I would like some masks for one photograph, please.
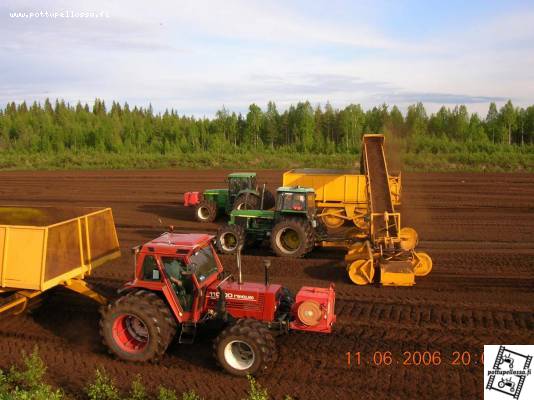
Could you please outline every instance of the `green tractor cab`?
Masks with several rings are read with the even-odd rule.
[[[314,189],[297,187],[280,187],[277,191],[276,201],[274,210],[232,210],[229,222],[219,228],[216,241],[219,251],[225,254],[234,254],[240,245],[248,246],[270,239],[272,249],[278,256],[293,257],[302,257],[313,249],[321,229],[316,217],[315,198]]]
[[[269,209],[274,206],[274,196],[265,188],[265,184],[260,188],[257,183],[256,173],[243,172],[229,174],[225,181],[227,182],[229,188],[221,189],[207,189],[201,194],[198,192],[188,192],[184,194],[184,206],[195,206],[195,218],[200,222],[212,222],[221,214],[228,214],[233,210],[246,210]]]

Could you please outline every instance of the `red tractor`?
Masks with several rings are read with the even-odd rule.
[[[242,282],[240,256],[238,251],[238,277],[235,281],[230,274],[225,274],[221,263],[213,247],[213,236],[205,234],[178,234],[171,231],[133,250],[135,254],[135,278],[119,289],[120,297],[102,309],[100,327],[103,340],[111,353],[121,359],[131,361],[154,361],[160,359],[179,330],[179,343],[193,343],[197,326],[211,320],[219,320],[224,327],[214,342],[214,351],[216,359],[225,370],[235,375],[257,375],[269,369],[278,356],[273,331],[284,332],[294,330],[330,333],[336,318],[334,313],[335,295],[333,284],[328,288],[302,287],[295,297],[283,286],[269,282],[268,261],[265,262],[265,283]]]

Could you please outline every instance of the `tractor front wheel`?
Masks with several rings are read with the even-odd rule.
[[[273,250],[278,256],[285,257],[302,257],[313,249],[315,242],[315,236],[314,231],[309,221],[303,218],[284,218],[274,226],[271,236],[271,246]]]
[[[195,207],[195,217],[197,221],[202,222],[212,222],[216,220],[217,214],[217,208],[216,204],[212,201],[208,200],[203,200]]]
[[[176,323],[167,305],[154,293],[144,290],[140,290],[124,296],[101,309],[100,332],[104,344],[108,349],[110,353],[123,360],[143,362],[148,361],[157,361],[165,352],[176,332]]]
[[[252,319],[238,319],[235,324],[231,325],[222,331],[216,339],[214,343],[214,355],[219,364],[228,372],[233,375],[242,376],[250,375],[257,376],[268,371],[277,359],[277,353],[276,344],[273,336],[269,330],[260,322]]]
[[[221,226],[218,230],[216,240],[216,244],[219,251],[224,254],[234,254],[237,250],[240,245],[245,245],[246,234],[245,230],[242,226],[233,224],[228,224]]]

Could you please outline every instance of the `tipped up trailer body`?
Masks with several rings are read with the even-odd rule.
[[[95,269],[106,262],[121,256],[111,208],[77,207],[60,208],[54,207],[34,207],[0,206],[0,313],[8,311],[20,312],[25,309],[29,300],[56,286],[63,286],[92,298],[101,303],[106,303],[105,299],[90,289],[83,279]]]

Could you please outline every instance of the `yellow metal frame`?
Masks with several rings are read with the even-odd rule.
[[[21,307],[12,313],[14,315],[22,314],[26,309],[31,299],[35,298],[43,294],[45,292],[43,291],[18,290],[20,291],[14,291],[10,297],[12,299],[0,305],[0,314],[10,311],[13,311],[14,308]],[[102,305],[108,304],[108,299],[100,294],[91,289],[85,281],[81,279],[69,279],[69,280],[61,283],[60,285],[66,288],[93,300]],[[6,293],[6,290],[2,291]]]
[[[386,244],[399,242],[400,240],[398,233],[400,232],[401,222],[401,216],[399,212],[391,213],[386,212],[384,213],[371,213],[370,218],[371,216],[370,227],[371,231],[370,232],[371,236],[376,242]],[[387,228],[384,235],[379,232],[374,232],[374,227],[373,220],[376,218],[384,218]],[[390,235],[389,231],[389,227],[391,227],[390,218],[393,218],[395,225],[397,229],[397,235],[395,236]]]
[[[0,292],[27,290],[42,292],[53,287],[75,279],[83,279],[86,275],[90,275],[93,269],[112,259],[120,256],[119,244],[116,229],[114,229],[114,220],[111,208],[105,208],[77,217],[46,226],[0,225],[3,232],[4,238],[0,255],[1,257]],[[78,240],[80,256],[80,265],[58,276],[45,280],[47,250],[49,229],[73,222],[77,221]],[[91,260],[91,248],[89,219],[93,216],[106,213],[110,214],[114,242],[111,247],[117,250],[96,260]],[[25,266],[25,269],[17,270],[17,280],[9,279],[9,272],[11,268],[22,268],[17,265],[9,265],[9,257],[10,251],[14,251],[23,258],[29,256],[34,257],[35,252],[40,253],[40,265]],[[10,243],[11,237],[16,230],[21,235],[25,232],[35,239],[35,235],[29,232],[42,232],[42,242],[38,248],[29,246],[27,242],[20,240],[16,243]],[[83,243],[82,224],[82,218],[85,223],[85,243]],[[35,273],[38,273],[38,280],[36,277]]]

